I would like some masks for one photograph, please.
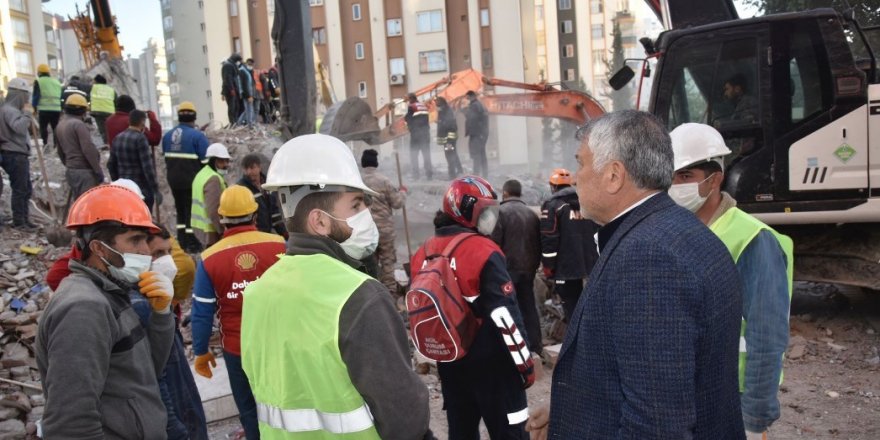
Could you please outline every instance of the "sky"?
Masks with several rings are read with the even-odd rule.
[[[160,0],[109,0],[111,12],[116,16],[120,42],[124,47],[124,53],[135,57],[140,55],[149,38],[153,37],[160,41],[164,41],[160,4]],[[56,13],[64,17],[75,15],[77,4],[81,10],[89,8],[90,0],[51,0],[43,4],[44,11]]]

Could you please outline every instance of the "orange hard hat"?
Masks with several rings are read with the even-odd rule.
[[[89,226],[105,221],[113,221],[118,222],[128,227],[146,228],[152,233],[159,233],[159,228],[153,223],[150,211],[147,206],[137,194],[130,190],[118,185],[100,185],[83,193],[72,205],[68,215],[66,228],[75,230],[82,227]]]
[[[549,183],[556,186],[563,185],[572,185],[572,180],[571,173],[567,170],[563,168],[554,169],[549,179]]]

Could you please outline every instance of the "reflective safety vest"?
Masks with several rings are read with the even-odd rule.
[[[339,348],[339,321],[342,308],[351,295],[370,277],[329,256],[317,254],[311,255],[283,256],[258,279],[245,289],[241,330],[242,364],[256,401],[261,438],[265,440],[286,439],[380,439],[367,404],[352,383]]]
[[[789,237],[777,232],[754,217],[735,207],[730,209],[713,223],[710,228],[720,239],[728,249],[736,263],[748,245],[761,231],[766,230],[772,233],[777,240],[786,257],[787,267],[787,277],[789,298],[791,298],[793,289],[793,242]],[[745,370],[747,354],[747,346],[745,338],[746,322],[744,316],[741,323],[741,331],[739,347],[739,384],[740,392],[744,392],[745,378]],[[780,375],[780,383],[782,383],[782,375]]]
[[[44,111],[61,112],[61,98],[62,86],[58,80],[49,76],[40,76],[37,80],[39,86],[40,98],[36,108],[40,111]]]
[[[209,179],[215,176],[220,179],[221,191],[226,189],[226,182],[223,176],[206,164],[194,178],[192,185],[191,226],[206,233],[215,232],[214,227],[206,208],[204,193],[204,187]]]
[[[115,112],[115,92],[113,88],[105,84],[99,84],[95,83],[92,87],[90,94],[91,102],[91,113],[106,113],[110,114]]]

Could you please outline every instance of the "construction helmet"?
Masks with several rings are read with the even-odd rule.
[[[66,228],[74,230],[106,221],[112,221],[120,223],[127,227],[146,228],[152,233],[158,233],[159,229],[153,222],[149,209],[137,194],[130,190],[118,185],[100,185],[83,193],[72,205],[68,215]]]
[[[227,149],[224,144],[218,143],[212,143],[207,149],[206,154],[206,158],[213,158],[211,157],[222,159],[232,159]]]
[[[314,192],[340,192],[359,190],[371,195],[379,195],[363,182],[359,168],[349,147],[337,138],[322,134],[310,134],[296,137],[288,141],[275,153],[267,172],[267,181],[263,184],[263,188],[279,192],[285,217],[293,217],[297,204],[307,195]]]
[[[193,103],[188,101],[184,101],[179,105],[178,109],[178,113],[183,112],[191,112],[196,113],[196,109]]]
[[[39,64],[37,68],[38,75],[39,74],[46,74],[50,73],[50,67],[46,64]]]
[[[549,179],[550,184],[555,186],[564,185],[572,185],[572,180],[571,173],[567,170],[563,168],[554,169]]]
[[[111,182],[111,185],[115,185],[120,186],[134,192],[143,200],[144,196],[138,184],[133,181],[125,178],[121,178]]]
[[[450,216],[458,223],[469,228],[476,227],[481,213],[488,207],[497,205],[497,195],[490,184],[482,178],[477,176],[467,176],[456,179],[452,182],[446,192],[442,204],[443,212]]]
[[[8,89],[13,90],[18,90],[28,92],[30,92],[30,87],[28,83],[25,79],[16,77],[10,80],[7,85]]]
[[[249,216],[258,210],[258,206],[251,191],[245,187],[240,185],[232,185],[222,192],[219,205],[218,212],[222,217],[233,218]]]
[[[670,132],[674,157],[674,165],[676,171],[693,165],[702,162],[714,160],[724,167],[721,158],[731,153],[720,133],[714,128],[708,125],[696,123],[684,123]]]
[[[88,108],[88,102],[85,97],[78,93],[73,93],[67,97],[65,102],[65,106],[77,107],[81,107]]]

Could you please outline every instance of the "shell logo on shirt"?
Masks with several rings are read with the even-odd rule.
[[[258,257],[254,252],[250,251],[244,251],[235,256],[235,263],[238,268],[243,271],[249,271],[255,269],[258,261]]]

